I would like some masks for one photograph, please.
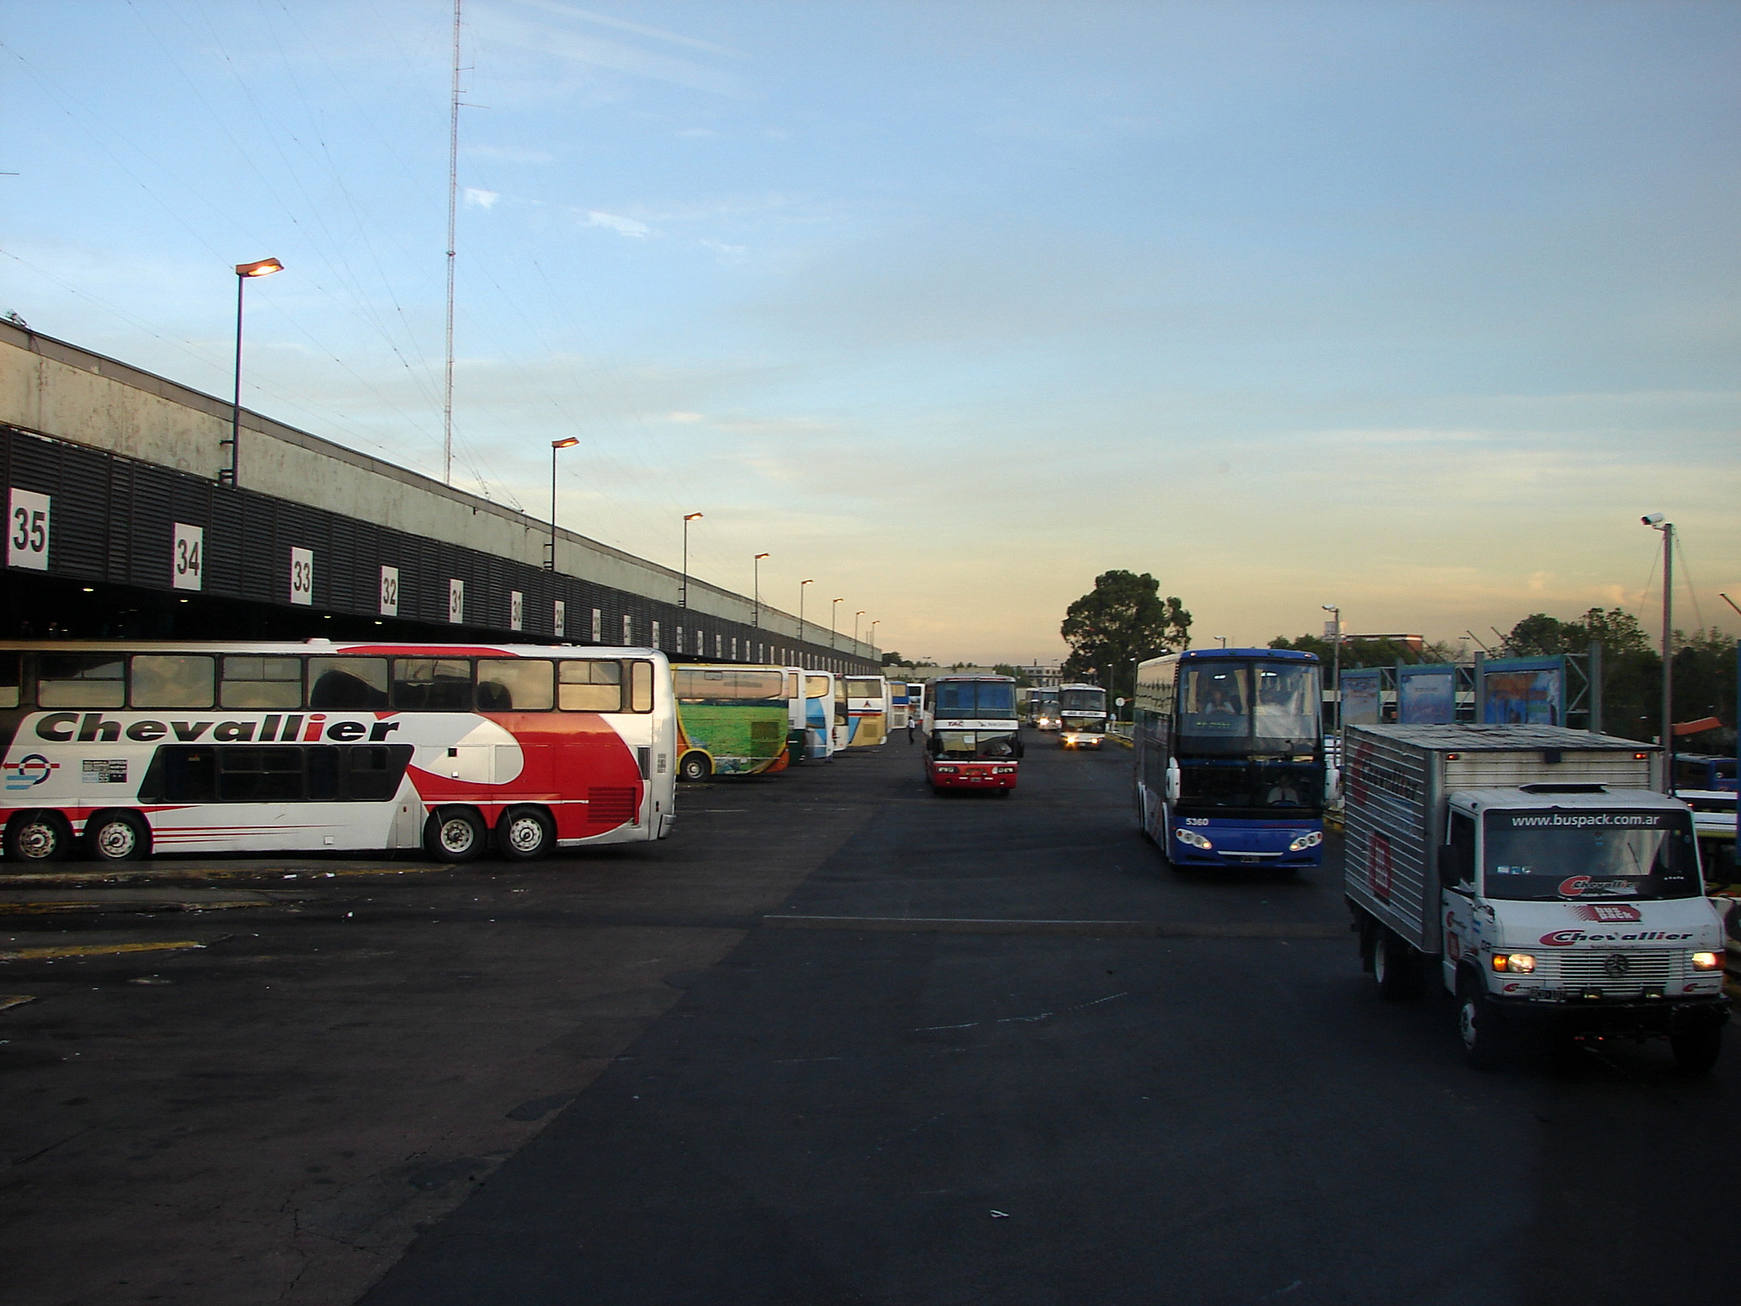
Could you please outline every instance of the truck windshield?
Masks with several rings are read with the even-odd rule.
[[[1687,813],[1668,810],[1561,809],[1491,811],[1484,816],[1484,892],[1488,898],[1537,901],[1643,900],[1697,896],[1703,892],[1691,822]]]

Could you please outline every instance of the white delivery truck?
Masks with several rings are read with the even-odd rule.
[[[1511,1037],[1533,1027],[1560,1037],[1666,1035],[1680,1066],[1707,1071],[1718,1057],[1726,1014],[1723,920],[1704,892],[1691,811],[1660,792],[1660,751],[1650,745],[1578,730],[1534,725],[1350,725],[1344,734],[1345,888],[1364,965],[1385,998],[1415,996],[1435,972],[1457,1003],[1459,1029],[1470,1064],[1487,1068],[1501,1058]]]

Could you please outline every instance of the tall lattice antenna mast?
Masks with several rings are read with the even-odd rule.
[[[444,483],[451,484],[454,353],[453,341],[454,327],[457,179],[457,150],[460,104],[461,12],[462,0],[455,0],[452,45],[452,83],[450,129],[450,156],[446,264],[445,382],[444,389]]]

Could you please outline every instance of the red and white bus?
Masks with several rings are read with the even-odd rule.
[[[1014,678],[996,675],[957,675],[937,677],[928,682],[926,691],[924,768],[931,789],[988,789],[1007,796],[1016,786],[1023,749],[1017,714]]]
[[[667,659],[653,649],[374,643],[118,643],[5,641],[0,644],[0,815],[6,860],[42,863],[84,847],[95,859],[122,860],[160,853],[423,849],[442,861],[468,861],[493,843],[504,857],[528,860],[562,848],[665,838],[674,821],[676,718]]]

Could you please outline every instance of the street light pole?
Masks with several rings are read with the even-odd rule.
[[[550,534],[549,553],[546,563],[546,570],[555,571],[557,546],[557,454],[559,450],[576,446],[579,442],[578,437],[569,437],[551,442],[551,481]]]
[[[801,646],[805,639],[804,613],[805,587],[815,582],[813,577],[800,581],[799,626],[799,642]]]
[[[1663,789],[1665,793],[1673,793],[1674,745],[1672,717],[1672,555],[1674,526],[1659,513],[1641,517],[1641,523],[1660,532],[1663,540],[1662,649],[1661,738],[1663,752]]]
[[[682,566],[680,592],[680,607],[686,610],[687,606],[687,566],[689,522],[702,517],[702,513],[698,511],[683,516]]]
[[[284,269],[282,263],[274,257],[235,266],[238,283],[235,345],[234,388],[232,412],[232,432],[229,440],[220,443],[229,445],[229,465],[227,469],[220,469],[219,478],[221,483],[238,484],[239,464],[239,428],[243,327],[244,287],[247,280],[271,275]]]
[[[856,653],[856,647],[859,641],[859,618],[866,614],[866,610],[858,610],[855,614],[853,637],[853,641]]]
[[[1336,729],[1339,734],[1342,727],[1342,703],[1340,693],[1339,662],[1341,637],[1340,611],[1338,606],[1333,604],[1323,604],[1321,609],[1332,614],[1333,630],[1332,638],[1333,658],[1332,691],[1335,707]]]
[[[753,556],[753,626],[759,627],[759,561],[770,556],[766,551]]]
[[[837,647],[837,616],[838,604],[844,600],[840,596],[832,599],[831,614],[831,648]]]

